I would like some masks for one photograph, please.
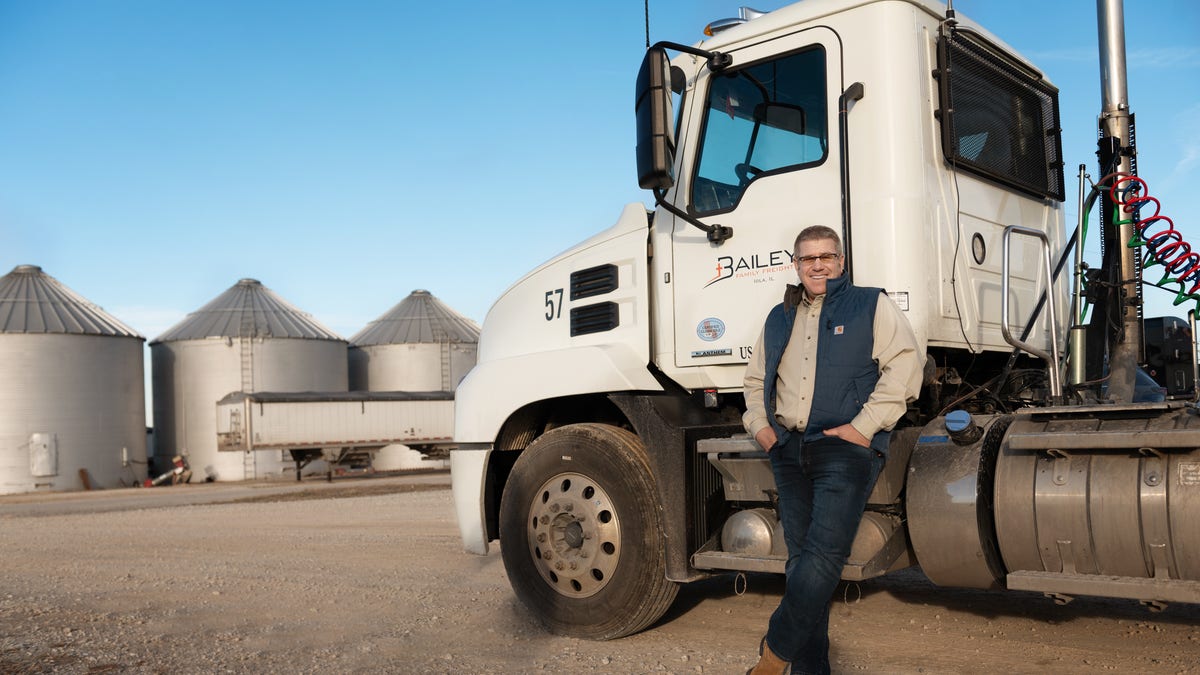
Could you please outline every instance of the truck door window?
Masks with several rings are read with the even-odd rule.
[[[748,184],[758,176],[803,168],[821,163],[827,155],[828,137],[825,51],[816,47],[777,59],[714,75],[710,80],[704,115],[704,125],[695,176],[692,182],[691,207],[695,213],[710,213],[734,209]]]

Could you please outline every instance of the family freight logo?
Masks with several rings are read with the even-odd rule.
[[[706,288],[721,281],[733,278],[751,278],[767,276],[779,272],[792,271],[794,255],[791,251],[783,250],[777,250],[764,254],[755,253],[747,257],[720,256],[716,260],[716,274],[703,286]]]

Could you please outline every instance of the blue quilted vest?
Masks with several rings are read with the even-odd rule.
[[[824,438],[823,431],[850,422],[862,409],[879,379],[878,364],[872,357],[874,317],[881,289],[855,287],[844,276],[827,280],[820,318],[813,403],[802,441],[809,442]],[[776,383],[779,364],[790,338],[802,292],[802,288],[790,286],[783,302],[773,308],[766,319],[763,346],[765,352],[764,401],[768,419],[777,435],[777,445],[785,444],[792,433],[779,425],[775,418]],[[886,456],[890,432],[881,431],[871,439],[871,447]]]

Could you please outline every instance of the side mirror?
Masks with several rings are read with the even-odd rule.
[[[665,190],[674,185],[673,166],[675,156],[670,64],[665,49],[655,47],[648,50],[637,76],[635,103],[637,144],[636,151],[639,186],[644,189]]]

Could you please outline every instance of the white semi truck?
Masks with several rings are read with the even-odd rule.
[[[656,209],[627,205],[615,225],[529,272],[495,301],[482,328],[477,365],[457,389],[452,474],[456,510],[466,551],[483,555],[496,538],[517,596],[555,632],[611,639],[643,629],[666,612],[680,584],[725,571],[782,571],[785,558],[768,459],[741,430],[743,372],[764,317],[795,277],[791,246],[797,231],[815,223],[841,230],[854,283],[885,288],[906,314],[928,356],[922,395],[894,432],[887,466],[870,500],[843,577],[862,580],[917,563],[937,585],[1038,590],[1064,601],[1074,595],[1125,597],[1153,604],[1200,601],[1200,426],[1193,405],[1183,402],[1133,403],[1140,321],[1137,251],[1126,247],[1132,225],[1104,216],[1105,260],[1089,274],[1086,294],[1070,292],[1084,265],[1063,266],[1073,247],[1064,222],[1065,183],[1056,89],[1037,68],[982,28],[931,0],[808,0],[765,14],[750,11],[712,26],[712,37],[692,46],[662,42],[648,49],[635,89],[639,184],[654,193]],[[1101,175],[1134,173],[1120,0],[1099,0],[1104,101],[1100,129]],[[1087,191],[1081,166],[1077,199],[1082,213],[1103,190]],[[1102,214],[1111,213],[1113,194],[1103,193]]]

